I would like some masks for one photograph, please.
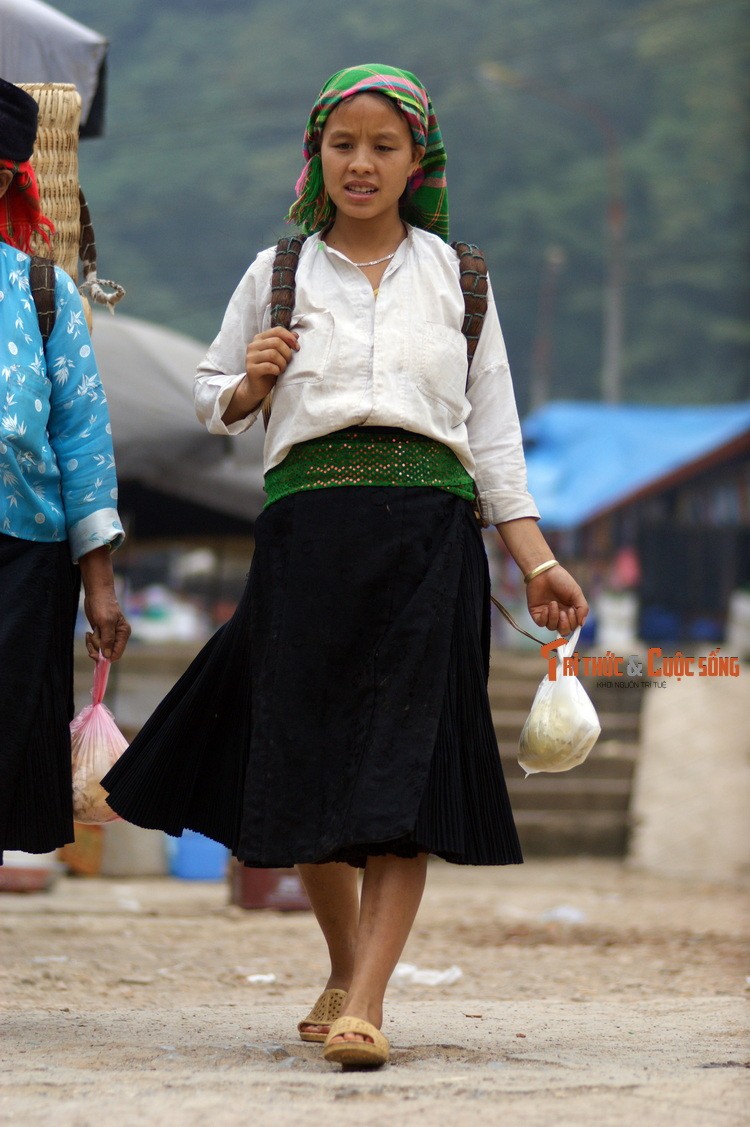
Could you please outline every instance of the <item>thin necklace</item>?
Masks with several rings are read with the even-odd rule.
[[[390,260],[395,256],[396,250],[382,257],[375,260],[364,262],[352,262],[355,267],[362,268],[378,265]]]

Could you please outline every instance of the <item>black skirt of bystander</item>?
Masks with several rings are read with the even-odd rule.
[[[69,721],[73,715],[73,637],[78,604],[79,576],[71,561],[68,543],[35,543],[0,534],[0,863],[3,850],[18,850],[44,854],[74,839]]]

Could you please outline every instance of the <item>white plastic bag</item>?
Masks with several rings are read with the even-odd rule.
[[[540,772],[562,772],[577,766],[585,760],[602,730],[594,706],[577,677],[563,673],[563,658],[573,655],[580,631],[580,626],[565,644],[556,649],[558,664],[556,679],[551,681],[547,675],[540,684],[520,736],[518,762],[527,775]]]
[[[100,654],[95,668],[92,692],[92,704],[85,707],[76,715],[70,725],[71,737],[73,785],[73,814],[76,821],[85,824],[98,824],[115,820],[119,817],[106,802],[107,793],[100,782],[128,745],[127,741],[119,730],[109,709],[102,703],[107,684],[110,662]]]

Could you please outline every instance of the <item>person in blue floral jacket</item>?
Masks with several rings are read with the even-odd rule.
[[[38,104],[24,91],[0,78],[0,864],[3,848],[42,853],[73,840],[71,764],[69,725],[73,712],[72,664],[74,629],[82,580],[85,613],[91,628],[86,637],[88,653],[118,660],[131,633],[115,594],[111,552],[125,538],[117,510],[117,486],[109,415],[78,290],[70,276],[55,267],[55,322],[45,347],[30,284],[30,250],[32,234],[47,240],[53,225],[41,213],[37,186],[30,163],[37,127]]]

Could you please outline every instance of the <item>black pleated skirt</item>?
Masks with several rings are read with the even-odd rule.
[[[247,866],[270,867],[338,860],[362,866],[369,855],[433,853],[459,864],[515,864],[522,859],[503,776],[488,703],[489,591],[486,556],[471,505],[450,493],[424,488],[339,487],[294,494],[269,506],[256,522],[256,547],[246,589],[233,618],[215,634],[104,780],[111,806],[127,820],[178,835],[188,827],[226,844]]]
[[[71,753],[69,725],[73,715],[73,641],[79,589],[78,571],[71,563],[68,542],[56,544],[33,543],[0,534],[0,864],[3,850],[21,850],[34,853],[48,852],[73,840]]]

